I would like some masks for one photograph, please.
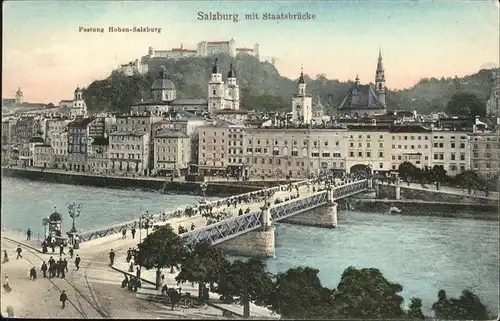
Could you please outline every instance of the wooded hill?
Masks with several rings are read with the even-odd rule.
[[[149,63],[149,73],[145,75],[126,76],[118,71],[113,71],[107,79],[92,82],[84,91],[84,97],[90,111],[105,111],[128,112],[131,105],[143,99],[151,98],[150,86],[157,77],[161,66],[165,66],[170,78],[177,87],[177,98],[206,98],[214,57],[199,57],[176,60],[167,60],[159,58],[152,59]],[[240,92],[242,108],[271,111],[282,111],[291,109],[291,99],[296,87],[299,71],[297,69],[297,79],[290,79],[281,76],[276,68],[270,62],[260,62],[256,57],[240,54],[234,60]],[[473,93],[484,101],[488,99],[492,85],[492,70],[484,69],[475,74],[460,78],[425,78],[411,88],[393,91],[389,89],[386,100],[389,110],[409,109],[421,112],[438,111],[444,111],[447,103],[454,93],[463,91]],[[330,113],[331,106],[338,106],[353,83],[327,79],[324,75],[316,75],[314,80],[306,75],[305,79],[308,86],[308,92],[313,95],[313,104],[319,94],[326,113]],[[225,80],[232,59],[228,56],[220,55],[219,64]],[[389,79],[391,72],[387,72]]]

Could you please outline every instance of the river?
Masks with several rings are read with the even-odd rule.
[[[338,229],[327,229],[278,223],[276,233],[276,258],[267,260],[268,270],[273,273],[284,272],[289,268],[301,265],[317,268],[323,285],[331,288],[336,286],[344,269],[350,266],[361,268],[374,267],[380,269],[386,278],[402,285],[406,305],[413,296],[423,299],[424,314],[431,315],[430,307],[437,298],[437,291],[444,288],[450,296],[459,296],[461,291],[466,288],[473,290],[492,311],[497,312],[499,299],[499,221],[488,221],[426,216],[406,216],[348,211],[340,211]],[[174,209],[185,204],[198,202],[199,197],[183,195],[167,195],[149,191],[112,189],[48,183],[2,177],[2,228],[26,230],[30,226],[35,234],[43,232],[41,224],[42,219],[52,213],[54,205],[65,217],[65,230],[69,229],[71,221],[67,212],[67,205],[73,201],[82,204],[82,213],[76,223],[77,227],[87,229],[136,218],[141,211],[157,212],[167,208]]]

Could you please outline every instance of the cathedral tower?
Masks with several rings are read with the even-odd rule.
[[[292,120],[299,123],[304,124],[309,124],[312,119],[312,97],[306,93],[306,86],[302,68],[300,77],[298,82],[297,91],[293,96],[292,101]]]
[[[377,98],[385,107],[386,103],[386,95],[385,78],[385,74],[383,66],[381,51],[381,49],[379,49],[379,54],[377,67],[375,81],[375,92],[377,96]]]
[[[20,88],[20,86],[16,92],[15,99],[15,104],[23,104],[24,100],[23,97],[23,93]]]
[[[233,65],[233,63],[231,60],[230,68],[227,76],[226,97],[227,108],[235,110],[239,110],[239,87],[236,80],[236,72]]]
[[[222,80],[222,75],[218,64],[218,60],[216,57],[212,70],[211,79],[208,85],[208,111],[216,110],[220,110],[225,108],[224,103],[224,98],[225,94],[224,89],[224,83]]]

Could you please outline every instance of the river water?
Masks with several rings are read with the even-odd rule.
[[[413,295],[422,299],[425,315],[431,315],[430,307],[437,298],[438,289],[445,289],[449,296],[458,296],[463,289],[470,288],[494,312],[498,312],[499,292],[499,222],[423,216],[418,217],[347,211],[340,211],[338,229],[327,229],[278,223],[276,233],[276,257],[267,261],[268,270],[273,273],[282,272],[294,266],[308,266],[318,269],[323,285],[332,288],[336,286],[344,269],[350,266],[361,268],[379,268],[386,278],[403,286],[403,294],[406,304]],[[26,230],[30,226],[35,234],[43,232],[41,224],[42,219],[52,213],[54,205],[64,215],[63,230],[69,230],[71,223],[66,206],[73,201],[83,205],[82,214],[76,224],[78,228],[88,229],[136,218],[141,211],[157,212],[167,208],[174,209],[185,204],[196,203],[200,197],[181,195],[166,195],[154,192],[131,189],[124,190],[48,183],[2,177],[2,228]]]

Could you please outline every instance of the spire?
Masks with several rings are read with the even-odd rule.
[[[212,71],[212,74],[219,74],[220,72],[218,64],[218,58],[215,58],[215,60]]]
[[[162,65],[159,73],[159,79],[167,79],[167,73],[166,69],[164,65]]]
[[[381,47],[379,47],[379,54],[377,68],[377,72],[385,70],[383,68],[382,58]]]
[[[300,77],[298,83],[300,84],[304,84],[305,82],[303,72],[303,66],[301,66],[301,72]]]
[[[227,77],[230,78],[236,78],[236,73],[233,66],[233,61],[231,61],[230,67]]]

